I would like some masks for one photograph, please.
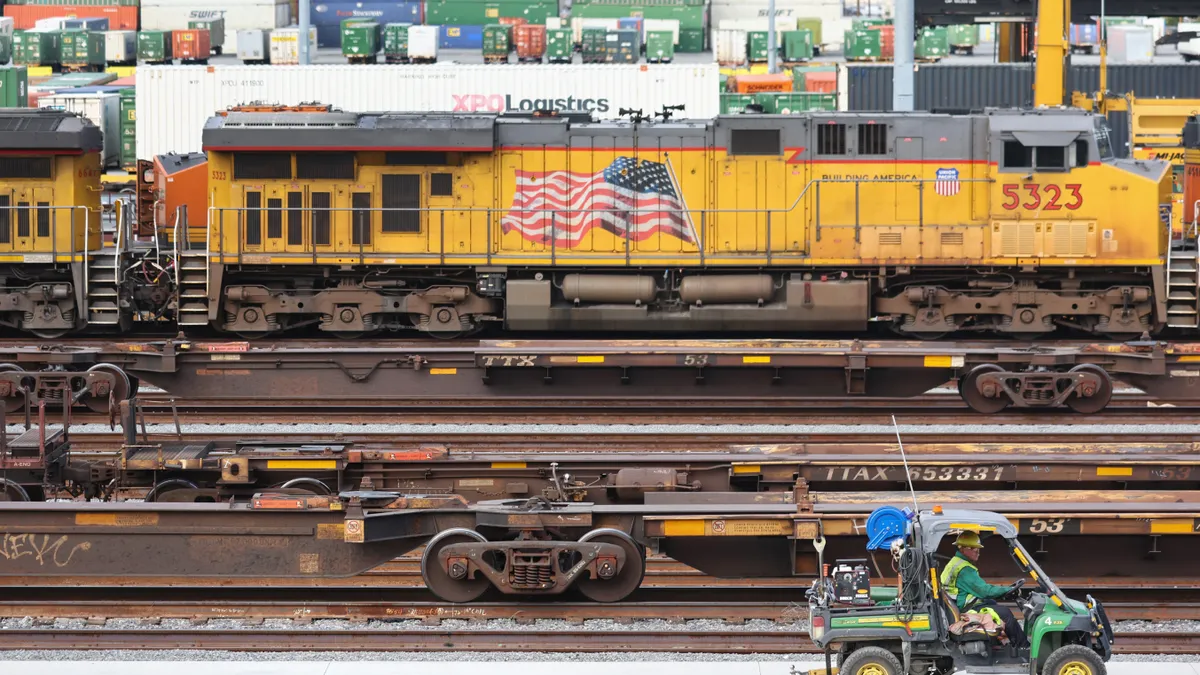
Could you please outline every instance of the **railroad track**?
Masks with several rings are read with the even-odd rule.
[[[818,652],[804,631],[679,631],[515,630],[290,630],[243,629],[227,631],[187,629],[87,630],[0,630],[0,650],[29,649],[83,650],[122,649],[151,650],[310,651],[535,652],[671,652],[813,654]],[[1189,632],[1119,633],[1114,644],[1116,653],[1133,654],[1196,653],[1200,650],[1200,633]]]

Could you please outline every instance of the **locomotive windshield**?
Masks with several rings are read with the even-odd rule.
[[[1106,161],[1115,159],[1115,156],[1112,144],[1110,127],[1106,118],[1098,115],[1095,119],[1095,131],[1100,161]]]

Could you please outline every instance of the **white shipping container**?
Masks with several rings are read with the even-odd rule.
[[[619,20],[615,18],[610,19],[602,18],[583,18],[577,17],[572,19],[572,29],[574,42],[579,45],[582,41],[582,32],[584,28],[602,28],[606,30],[618,30]]]
[[[1155,47],[1152,28],[1141,26],[1111,26],[1108,30],[1108,57],[1115,63],[1149,63],[1153,60]]]
[[[116,166],[119,162],[121,140],[120,135],[119,117],[120,113],[119,94],[113,93],[90,93],[88,94],[64,94],[44,96],[39,99],[38,107],[64,110],[82,115],[98,126],[102,134],[102,154],[104,167]]]
[[[63,17],[54,17],[50,18],[38,19],[35,22],[34,30],[40,32],[53,31],[62,30],[62,25],[65,18]]]
[[[825,44],[841,43],[843,31],[850,27],[850,20],[843,18],[843,0],[775,0],[775,15],[777,19],[785,19],[792,22],[792,30],[796,26],[795,21],[801,18],[817,18],[822,20],[822,39]],[[734,24],[726,26],[724,22],[751,19],[767,19],[769,10],[768,0],[713,0],[710,9],[710,20],[712,28],[725,28],[749,30],[746,26]]]
[[[747,63],[747,32],[743,30],[731,29],[718,29],[713,31],[712,41],[714,57],[717,63],[723,65],[741,65]]]
[[[273,31],[261,29],[244,29],[237,32],[237,57],[244,62],[267,63],[269,59],[269,37]]]
[[[0,35],[6,35],[10,37],[12,36],[14,29],[14,17],[0,17]]]
[[[698,118],[714,117],[719,111],[719,69],[716,64],[691,65],[601,64],[577,65],[357,65],[342,64],[269,68],[250,66],[139,66],[136,92],[138,157],[148,159],[160,153],[202,151],[202,129],[209,118],[228,107],[257,101],[289,105],[315,101],[350,111],[448,111],[494,113],[532,110],[549,107],[571,111],[588,111],[603,119],[617,118],[620,107],[659,111],[663,105],[685,104],[684,116]],[[410,56],[415,42],[410,31]]]
[[[410,26],[408,36],[408,58],[435,62],[438,58],[441,26]]]
[[[119,30],[105,32],[105,50],[107,63],[134,63],[137,59],[137,32],[132,30]]]
[[[645,19],[643,22],[643,31],[642,40],[644,45],[647,40],[647,36],[649,32],[664,31],[670,31],[673,35],[673,44],[678,45],[680,32],[679,21],[674,19]]]
[[[563,19],[559,17],[547,17],[546,22],[546,26],[547,30],[557,30],[562,29],[563,25]]]
[[[292,21],[289,0],[143,0],[141,7],[141,27],[145,30],[172,30],[186,28],[190,20],[225,18],[225,36],[211,36],[213,47],[221,46],[224,53],[236,52],[237,31],[243,29],[271,29],[288,26]]]
[[[299,43],[300,29],[296,27],[273,30],[269,37],[269,47],[270,55],[269,59],[271,64],[299,64]],[[309,26],[309,32],[310,54],[315,54],[318,48],[317,43],[317,35],[315,26]]]

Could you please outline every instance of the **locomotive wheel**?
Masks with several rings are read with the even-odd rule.
[[[18,393],[3,399],[3,403],[5,411],[11,413],[23,410],[26,400],[25,396]],[[14,364],[0,364],[0,372],[9,372],[22,371],[22,368]]]
[[[1070,372],[1085,372],[1094,373],[1100,378],[1100,387],[1092,396],[1086,397],[1080,396],[1076,393],[1069,397],[1065,402],[1070,409],[1078,413],[1087,414],[1097,413],[1104,409],[1111,400],[1113,389],[1112,379],[1104,369],[1094,364],[1082,364],[1072,368]]]
[[[422,577],[426,586],[434,595],[448,602],[463,603],[474,601],[487,591],[491,582],[481,574],[473,578],[455,579],[444,569],[438,559],[438,553],[447,546],[454,544],[487,541],[484,537],[473,530],[463,529],[453,529],[441,533],[427,544],[421,562]]]
[[[57,329],[55,330],[30,330],[29,332],[38,337],[49,340],[57,339],[62,337],[71,332],[71,329]]]
[[[980,376],[988,373],[1003,372],[1002,368],[993,364],[984,364],[974,368],[964,377],[960,381],[959,387],[961,399],[974,411],[985,414],[995,414],[1010,406],[1011,401],[1006,394],[1000,392],[996,398],[987,397],[978,389],[977,382]]]
[[[644,577],[645,569],[644,555],[641,547],[622,533],[615,532],[609,533],[605,532],[591,536],[586,535],[581,541],[620,545],[625,551],[625,565],[616,575],[609,579],[593,578],[589,576],[581,576],[575,585],[583,595],[594,602],[608,603],[621,601],[638,589]]]
[[[108,373],[114,375],[116,380],[113,388],[107,397],[94,396],[90,395],[83,397],[82,402],[93,412],[104,414],[110,413],[112,404],[128,399],[133,394],[133,383],[127,374],[117,366],[109,364],[98,364],[89,368],[87,372],[95,372]]]

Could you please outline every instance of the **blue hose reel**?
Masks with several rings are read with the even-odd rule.
[[[866,521],[866,531],[868,539],[867,550],[889,550],[894,541],[902,540],[905,536],[908,523],[914,516],[914,512],[907,508],[901,509],[890,506],[883,506],[872,512]]]

